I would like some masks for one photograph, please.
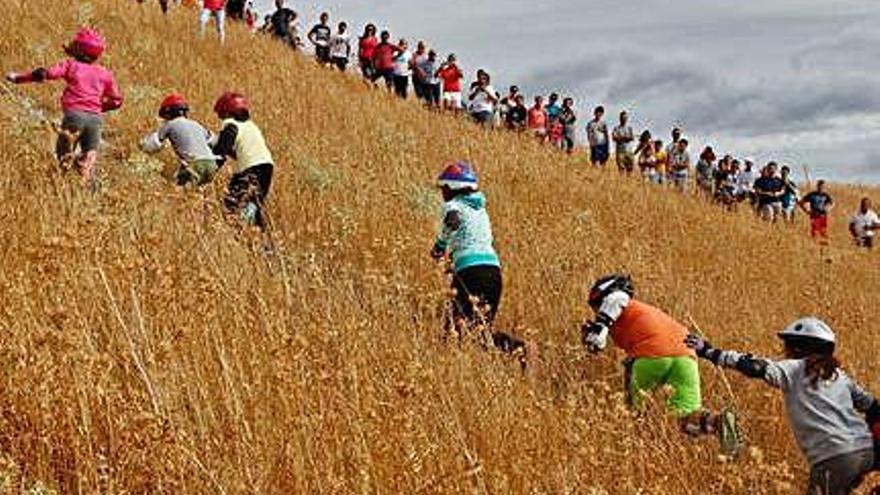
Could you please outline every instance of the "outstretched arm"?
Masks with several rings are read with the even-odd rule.
[[[711,362],[720,367],[731,368],[750,378],[760,379],[772,386],[779,388],[784,388],[786,384],[786,373],[780,364],[770,359],[756,357],[751,354],[745,354],[735,351],[726,351],[714,348],[708,341],[695,334],[689,334],[685,342],[690,348],[694,349],[698,356]]]

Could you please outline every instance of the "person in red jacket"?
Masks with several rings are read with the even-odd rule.
[[[105,41],[97,31],[89,28],[82,28],[64,50],[70,57],[49,68],[39,68],[27,73],[10,73],[5,76],[8,81],[18,84],[62,79],[67,83],[60,99],[64,115],[56,146],[56,156],[64,169],[72,158],[79,169],[85,182],[90,185],[94,182],[99,146],[102,140],[103,114],[122,107],[123,97],[113,73],[96,63],[107,47]],[[79,156],[72,155],[77,144],[81,147]]]
[[[376,36],[376,28],[374,24],[370,23],[365,26],[363,35],[359,38],[358,47],[358,55],[359,63],[363,77],[372,81],[375,71],[373,63],[373,54],[379,42]]]
[[[398,46],[390,42],[390,34],[387,30],[380,33],[380,43],[374,48],[372,61],[375,71],[372,77],[372,81],[374,82],[381,78],[389,89],[393,89],[394,73],[394,60],[400,49]]]
[[[221,43],[225,41],[225,12],[226,0],[203,0],[202,8],[200,14],[199,24],[200,28],[200,35],[204,35],[205,28],[211,16],[215,18],[216,28]]]

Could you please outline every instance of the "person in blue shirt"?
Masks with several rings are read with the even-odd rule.
[[[548,118],[558,118],[562,111],[562,107],[559,103],[559,95],[556,93],[550,93],[547,106],[545,108]]]
[[[781,169],[781,174],[780,178],[784,184],[784,192],[782,196],[782,211],[783,219],[788,223],[793,223],[794,221],[797,204],[799,200],[799,192],[797,184],[791,179],[790,172],[790,168],[784,165]]]
[[[441,227],[430,254],[437,261],[448,257],[452,265],[452,287],[456,293],[453,303],[453,316],[457,332],[461,337],[463,329],[468,331],[489,328],[493,345],[504,352],[520,354],[524,368],[533,345],[503,332],[491,331],[501,298],[503,285],[500,259],[495,249],[490,219],[486,207],[486,197],[478,188],[478,177],[472,165],[461,160],[446,165],[437,180],[443,199]]]

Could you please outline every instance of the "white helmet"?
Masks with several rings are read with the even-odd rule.
[[[836,340],[835,334],[828,324],[821,320],[815,317],[805,317],[797,320],[788,325],[783,331],[778,333],[778,336],[783,339],[807,339],[819,341],[825,343],[835,344]]]

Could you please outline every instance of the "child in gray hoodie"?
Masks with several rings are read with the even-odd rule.
[[[833,355],[836,341],[835,334],[827,324],[817,318],[807,317],[795,321],[778,334],[785,344],[786,359],[775,361],[737,352],[717,349],[704,339],[693,334],[688,336],[687,343],[702,357],[721,367],[733,368],[751,378],[758,378],[783,391],[786,412],[797,442],[811,466],[807,495],[847,495],[857,488],[874,464],[874,442],[864,415],[873,423],[880,414],[880,404],[840,368],[840,364]]]

